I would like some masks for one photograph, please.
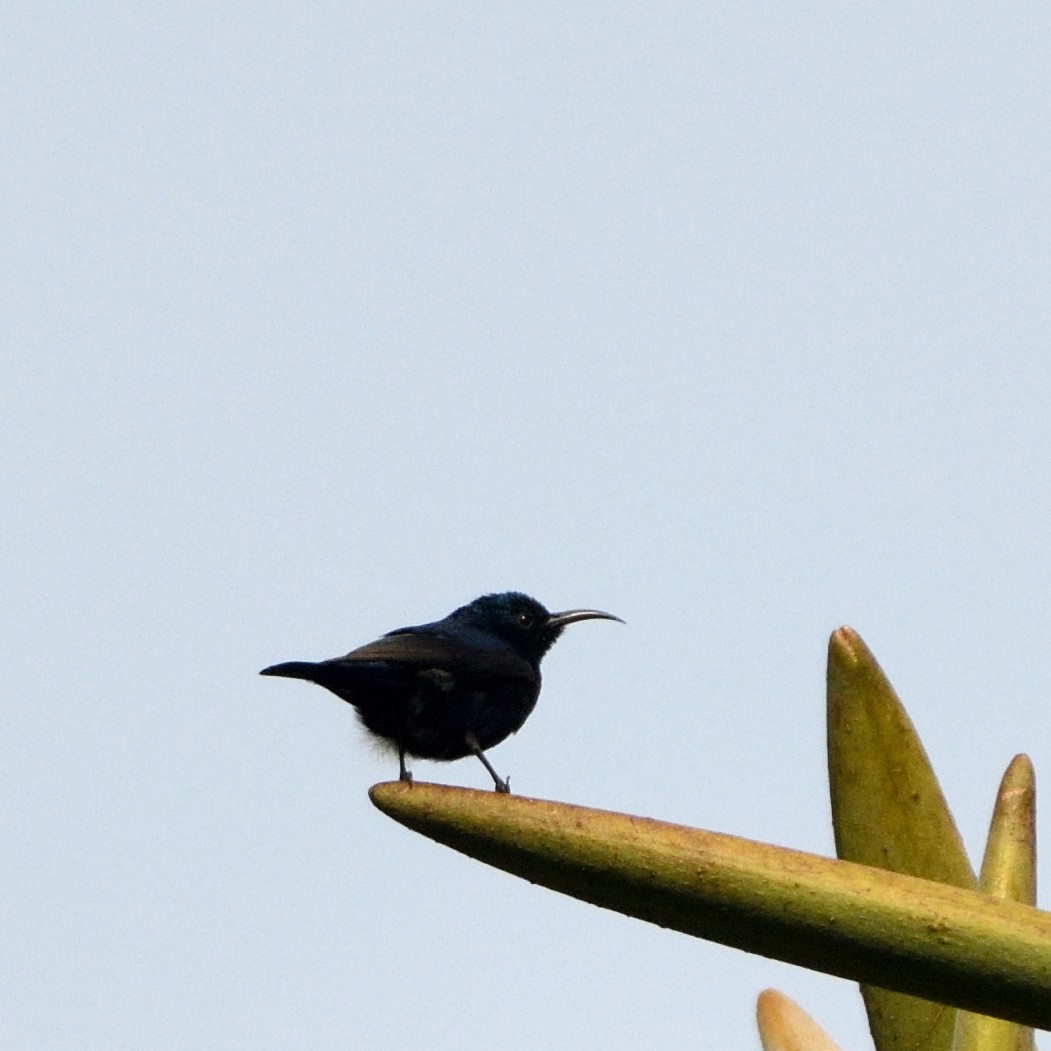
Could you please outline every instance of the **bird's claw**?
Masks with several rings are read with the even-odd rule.
[[[509,776],[506,780],[502,779],[497,779],[495,783],[494,790],[500,794],[510,794],[510,779]]]
[[[403,782],[407,783],[411,785],[413,782],[413,776],[411,772],[407,770],[402,770],[399,776],[399,780]]]

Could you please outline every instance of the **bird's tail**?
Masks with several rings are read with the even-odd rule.
[[[310,662],[295,661],[278,664],[263,669],[260,674],[270,676],[278,676],[305,680],[329,689],[343,700],[358,708],[359,700],[356,675],[357,668],[349,669],[340,661]]]

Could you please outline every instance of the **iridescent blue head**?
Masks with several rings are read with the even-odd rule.
[[[497,636],[512,645],[516,651],[538,663],[569,624],[588,619],[604,619],[622,622],[620,618],[602,611],[590,609],[579,609],[551,613],[538,601],[520,592],[507,592],[483,596],[456,610],[450,617]]]

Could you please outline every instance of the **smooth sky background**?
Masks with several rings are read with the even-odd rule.
[[[545,694],[524,731],[491,754],[517,792],[657,817],[831,854],[824,750],[824,677],[827,634],[847,622],[864,636],[910,709],[976,861],[1002,769],[1019,750],[1051,772],[1051,83],[1051,15],[1046,4],[410,5],[380,4],[14,5],[0,32],[0,261],[3,639],[0,1042],[4,1048],[329,1049],[755,1048],[754,999],[770,984],[800,1000],[846,1049],[871,1046],[855,985],[647,926],[522,883],[412,834],[371,807],[366,788],[397,768],[363,741],[350,709],[315,686],[257,677],[273,661],[331,657],[399,625],[432,619],[487,590],[525,589],[552,607],[599,606],[627,621],[573,626],[545,662]],[[486,787],[481,764],[415,764],[419,778]]]

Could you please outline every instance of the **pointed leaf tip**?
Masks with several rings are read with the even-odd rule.
[[[370,801],[380,810],[392,816],[406,807],[411,807],[414,794],[418,805],[450,798],[490,799],[498,795],[493,792],[455,786],[416,781],[393,780],[374,784],[368,791]]]
[[[843,625],[831,634],[829,643],[830,657],[835,656],[843,662],[855,664],[866,656],[871,660],[872,656],[860,635],[851,627]]]
[[[1000,783],[991,820],[980,877],[980,889],[993,896],[1032,905],[1036,900],[1036,878],[1035,777],[1031,761],[1024,755],[1018,755],[1010,763]]]
[[[820,1026],[793,1000],[773,988],[760,992],[757,1002],[756,1015],[763,1051],[839,1051],[836,1045]]]
[[[1033,790],[1035,786],[1035,771],[1031,760],[1027,754],[1022,753],[1015,756],[1007,767],[1000,786],[1000,793],[1027,791]]]
[[[827,670],[828,682],[835,696],[851,693],[866,686],[887,690],[892,690],[885,674],[871,651],[861,636],[849,626],[842,626],[831,634],[828,647]]]

